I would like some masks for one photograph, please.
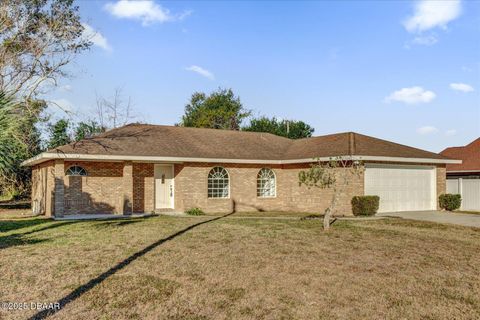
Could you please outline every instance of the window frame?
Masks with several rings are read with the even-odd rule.
[[[71,165],[73,166],[69,166],[65,172],[65,176],[77,177],[77,176],[81,177],[88,176],[88,172],[83,166],[75,165]],[[73,173],[72,168],[79,168],[82,170],[78,170],[74,172]],[[81,174],[81,173],[83,169],[84,174]],[[70,172],[72,173],[69,173]]]
[[[230,181],[231,183],[230,175],[228,171],[225,167],[220,166],[216,166],[211,168],[208,172],[207,177],[207,199],[230,199]],[[216,169],[220,169],[226,173],[227,185],[227,196],[215,196],[213,191],[217,191],[217,195],[222,189],[218,187],[210,186],[212,180],[212,186],[213,184],[213,180],[216,180],[210,177],[212,172]],[[221,179],[215,179],[219,181]]]
[[[256,192],[257,198],[264,199],[272,198],[276,198],[277,196],[277,179],[275,171],[271,168],[265,167],[260,169],[257,173],[256,178]],[[268,170],[268,172],[272,173],[273,177],[273,183],[274,181],[273,188],[273,195],[269,195],[265,196],[260,194],[261,187],[260,186],[260,180],[261,182],[260,174],[263,172],[261,171],[265,171]]]

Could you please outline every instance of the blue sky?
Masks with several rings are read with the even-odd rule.
[[[107,2],[78,1],[83,21],[96,32],[92,49],[78,58],[70,68],[73,78],[63,80],[57,89],[48,94],[48,98],[81,114],[87,113],[95,106],[95,93],[105,96],[112,95],[115,87],[122,87],[125,95],[130,96],[142,121],[159,124],[173,124],[178,122],[192,93],[196,91],[210,92],[219,87],[232,88],[254,115],[265,115],[305,121],[315,127],[315,135],[353,131],[437,152],[448,146],[466,144],[480,135],[480,1],[429,2],[421,1],[383,1],[289,2],[283,1],[243,2],[152,2],[111,1]]]

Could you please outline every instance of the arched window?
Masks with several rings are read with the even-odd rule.
[[[227,170],[222,167],[215,167],[210,170],[208,177],[208,198],[229,198],[229,176]]]
[[[68,176],[87,176],[87,172],[86,171],[83,167],[79,166],[72,166],[67,169],[66,174]]]
[[[274,173],[272,169],[267,168],[263,168],[258,172],[257,179],[257,196],[260,197],[275,197],[276,195],[276,178]]]

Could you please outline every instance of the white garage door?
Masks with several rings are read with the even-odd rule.
[[[379,212],[409,211],[418,210],[436,210],[436,167],[424,166],[394,165],[382,165],[366,164],[365,177],[365,195],[378,195],[380,198],[380,203]]]

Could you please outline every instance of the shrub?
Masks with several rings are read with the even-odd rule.
[[[452,211],[460,208],[461,204],[461,195],[459,194],[443,194],[439,196],[439,207],[448,211]]]
[[[379,202],[380,198],[377,196],[356,196],[352,198],[351,202],[353,214],[356,216],[361,215],[372,215],[376,214],[379,208]]]
[[[194,207],[196,208],[191,208],[185,211],[186,214],[196,216],[204,215],[204,213],[200,208]]]

